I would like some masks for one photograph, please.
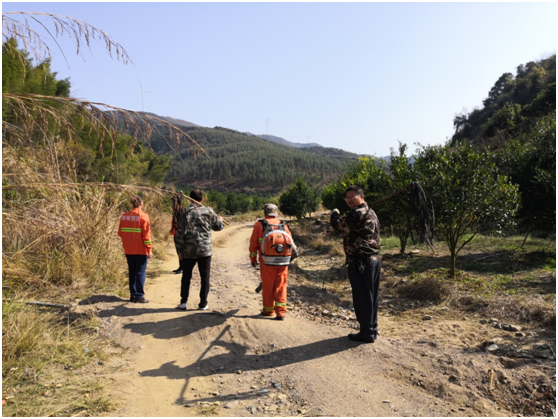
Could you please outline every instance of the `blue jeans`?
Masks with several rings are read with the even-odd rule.
[[[126,255],[127,260],[129,269],[129,286],[131,298],[140,298],[144,297],[144,287],[146,275],[147,260],[147,255]]]

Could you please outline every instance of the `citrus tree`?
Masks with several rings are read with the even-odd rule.
[[[320,195],[317,190],[310,188],[306,183],[303,178],[299,177],[292,186],[279,197],[279,209],[283,214],[296,217],[299,221],[307,214],[318,210],[320,202]]]
[[[372,202],[376,196],[381,197],[384,191],[389,190],[387,177],[385,177],[384,170],[380,167],[385,163],[373,157],[362,157],[356,162],[350,165],[343,175],[338,181],[334,182],[323,189],[321,196],[323,206],[331,211],[335,208],[339,209],[341,213],[348,212],[350,209],[345,201],[345,190],[352,185],[357,185],[363,188],[366,202]],[[370,177],[375,179],[372,192],[367,189]]]
[[[371,205],[376,201],[390,194],[408,186],[416,180],[411,158],[406,155],[407,145],[400,144],[397,153],[392,149],[389,163],[373,158],[360,158],[358,162],[350,166],[341,179],[325,188],[322,194],[323,206],[329,209],[338,208],[342,213],[350,210],[345,201],[345,189],[351,185],[357,185],[363,188],[365,200],[372,208],[378,217],[381,226],[384,231],[388,231],[400,239],[400,253],[405,253],[407,240],[411,236],[413,227],[413,207],[410,201],[409,190],[404,191],[376,204]]]
[[[404,253],[406,249],[406,245],[409,238],[412,234],[414,220],[413,219],[414,209],[410,199],[410,188],[373,206],[373,209],[378,216],[381,224],[384,228],[388,228],[392,234],[399,238],[400,244],[400,253]],[[374,194],[374,200],[378,199],[386,195],[402,189],[408,187],[416,178],[411,158],[406,155],[407,145],[400,143],[397,153],[391,148],[390,161],[386,171],[387,176],[370,176],[368,182],[368,189],[372,192],[379,189],[379,193]],[[372,199],[369,203],[375,202]],[[375,186],[379,183],[379,188]]]
[[[509,174],[513,182],[518,184],[522,199],[521,205],[518,216],[527,227],[527,236],[532,227],[551,231],[555,230],[556,222],[556,112],[541,118],[531,133],[527,136],[522,136],[510,140],[499,156],[501,165],[504,171]]]
[[[436,217],[436,231],[443,236],[450,252],[450,276],[455,276],[455,266],[458,253],[481,231],[501,231],[512,224],[519,205],[519,197],[518,186],[510,182],[509,178],[500,174],[492,156],[488,152],[476,150],[467,145],[451,148],[449,143],[444,146],[430,146],[420,149],[415,165],[422,184],[430,196]]]

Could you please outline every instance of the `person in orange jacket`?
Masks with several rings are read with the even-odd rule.
[[[275,320],[284,320],[286,312],[287,290],[288,265],[280,266],[271,266],[265,264],[262,256],[261,244],[264,236],[263,222],[259,221],[254,224],[249,247],[251,265],[257,267],[257,258],[259,252],[260,273],[262,284],[262,291],[263,309],[260,315],[267,316],[272,316],[274,311],[276,315]],[[277,218],[278,214],[278,208],[273,204],[265,204],[264,209],[265,220],[270,224],[278,225],[282,222]],[[289,228],[285,224],[285,232],[292,237]]]
[[[152,246],[150,226],[150,220],[148,214],[142,211],[143,201],[140,196],[136,195],[131,198],[133,209],[123,214],[120,220],[118,234],[121,238],[129,269],[129,277],[130,301],[136,303],[148,303],[149,301],[145,299],[144,289],[147,260],[152,258]]]

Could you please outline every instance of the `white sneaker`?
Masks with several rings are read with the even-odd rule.
[[[182,303],[177,306],[176,305],[176,309],[183,310],[187,310],[187,303]]]
[[[201,306],[199,309],[200,310],[207,311],[209,308],[207,304],[206,306],[202,308]]]

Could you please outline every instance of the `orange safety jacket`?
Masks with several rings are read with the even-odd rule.
[[[122,239],[125,254],[130,255],[147,255],[152,252],[152,246],[150,226],[150,220],[148,214],[137,208],[133,208],[132,210],[123,214],[120,220],[118,234]]]
[[[255,262],[259,252],[259,260],[261,266],[263,262],[261,252],[261,244],[263,240],[264,232],[262,224],[259,220],[254,226],[250,240],[249,250],[251,262]],[[282,223],[278,218],[271,216],[265,216],[265,218],[269,224],[273,224],[276,225]],[[292,237],[289,227],[285,224],[285,231]]]

